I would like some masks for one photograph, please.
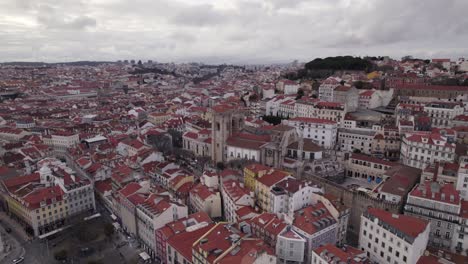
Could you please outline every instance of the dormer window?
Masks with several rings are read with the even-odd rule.
[[[42,207],[46,206],[46,201],[41,201],[40,203],[40,207]]]

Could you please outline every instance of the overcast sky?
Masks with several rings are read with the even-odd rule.
[[[0,61],[44,61],[49,62],[83,60],[151,59],[163,62],[183,62],[192,61],[212,63],[256,63],[289,62],[293,60],[308,61],[314,58],[337,55],[387,55],[398,58],[409,54],[419,57],[468,57],[468,0],[0,0]]]

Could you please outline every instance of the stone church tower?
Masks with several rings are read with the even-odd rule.
[[[245,114],[243,110],[239,106],[223,105],[217,105],[212,108],[212,137],[211,158],[214,163],[226,161],[226,140],[232,135],[241,131],[244,126],[244,122]]]

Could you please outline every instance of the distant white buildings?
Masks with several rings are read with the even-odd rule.
[[[430,132],[422,132],[406,133],[402,141],[400,156],[403,164],[423,169],[429,164],[431,164],[436,161],[442,161],[453,162],[455,158],[455,145],[452,140],[454,131],[446,131],[444,135],[440,133],[442,131],[434,131]]]
[[[455,117],[464,114],[464,105],[460,102],[432,102],[424,105],[424,112],[426,112],[431,119],[431,123],[432,127],[451,127],[452,121]]]
[[[377,90],[373,89],[371,90],[366,90],[359,93],[359,97],[358,106],[359,109],[372,109],[383,106],[387,106],[391,100],[392,99],[394,90],[393,89],[387,90]]]
[[[329,149],[334,147],[336,143],[337,135],[337,122],[329,120],[316,118],[302,117],[296,117],[288,120],[284,120],[283,124],[295,127],[298,134],[304,138],[311,139],[318,145],[324,148]]]
[[[62,149],[66,149],[76,145],[80,142],[79,134],[66,131],[58,131],[51,134],[52,135],[44,136],[43,139],[44,143],[55,148]]]
[[[336,87],[340,86],[340,84],[341,80],[337,78],[333,77],[329,77],[323,82],[321,84],[319,88],[319,99],[324,101],[331,102],[333,101],[334,95],[334,91]]]
[[[324,119],[337,122],[338,126],[342,124],[347,110],[346,104],[338,102],[331,102],[321,101],[314,99],[299,99],[295,104],[295,117],[304,117]]]

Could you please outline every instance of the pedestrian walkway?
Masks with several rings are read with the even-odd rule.
[[[9,217],[6,213],[7,212],[0,212],[0,221],[2,221],[2,225],[3,227],[7,226],[14,230],[16,235],[20,237],[18,238],[21,239],[21,242],[25,242],[30,240],[32,239],[24,230],[23,226],[22,226],[17,222]]]
[[[0,234],[2,237],[2,241],[4,245],[4,249],[2,253],[0,253],[0,263],[10,263],[12,260],[17,258],[21,256],[24,256],[25,252],[24,248],[21,244],[13,235],[13,234],[6,232],[6,226],[4,225],[5,221],[4,219],[1,219],[2,223],[2,225],[0,225]],[[12,228],[13,230],[13,227],[9,227]]]

